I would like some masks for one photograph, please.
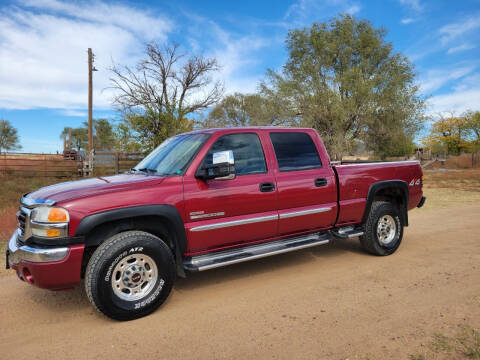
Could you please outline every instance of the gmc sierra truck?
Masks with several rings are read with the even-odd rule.
[[[127,173],[114,176],[98,177],[52,185],[24,195],[18,213],[18,228],[11,237],[7,251],[7,267],[14,269],[21,280],[38,287],[54,290],[72,289],[83,277],[87,296],[96,309],[110,318],[121,320],[135,319],[153,312],[166,300],[177,276],[185,277],[186,273],[206,270],[329,243],[334,238],[359,237],[363,248],[374,255],[384,256],[394,253],[402,241],[404,226],[408,225],[408,210],[423,206],[425,199],[422,192],[423,172],[417,161],[356,163],[332,163],[318,134],[312,129],[265,127],[248,127],[194,131],[169,138]]]

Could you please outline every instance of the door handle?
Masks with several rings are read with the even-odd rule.
[[[275,186],[274,183],[267,182],[265,183],[261,183],[259,187],[261,192],[271,192],[275,190]]]
[[[327,179],[325,178],[316,178],[314,182],[316,187],[322,187],[327,185]]]

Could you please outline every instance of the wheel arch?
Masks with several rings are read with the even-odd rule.
[[[384,200],[394,202],[398,207],[400,211],[400,217],[403,225],[408,227],[408,213],[409,195],[408,184],[402,180],[386,180],[384,181],[376,182],[370,186],[367,196],[365,211],[363,216],[362,223],[365,223],[374,201],[379,200]]]
[[[174,255],[176,261],[177,273],[180,277],[185,277],[182,261],[183,255],[187,248],[187,239],[183,222],[179,212],[173,205],[153,205],[135,206],[109,210],[89,215],[81,220],[75,232],[75,236],[84,237],[86,248],[93,248],[99,245],[109,237],[121,232],[132,230],[140,230],[148,232],[160,237],[166,236],[168,240],[167,244],[171,249]]]

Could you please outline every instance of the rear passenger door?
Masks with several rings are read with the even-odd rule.
[[[234,179],[224,180],[211,179],[206,181],[198,179],[193,176],[186,176],[184,180],[184,190],[186,214],[188,221],[185,225],[187,230],[189,254],[264,239],[276,236],[278,219],[276,208],[276,198],[275,179],[272,170],[267,168],[263,148],[258,134],[254,132],[247,133],[236,133],[224,135],[212,140],[210,147],[199,167],[212,164],[213,153],[231,150],[234,156],[236,175]]]
[[[337,192],[335,176],[333,170],[328,166],[323,166],[317,146],[308,132],[300,132],[285,131],[281,132],[270,132],[269,134],[278,167],[274,171],[277,185],[279,218],[279,234],[284,235],[304,232],[331,227],[335,222],[337,211]]]

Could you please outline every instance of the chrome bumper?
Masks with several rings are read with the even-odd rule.
[[[32,262],[38,263],[49,262],[53,262],[62,260],[68,255],[69,249],[68,247],[44,248],[31,247],[27,245],[18,246],[17,239],[19,235],[19,230],[16,230],[9,240],[8,248],[7,253],[7,266],[11,264],[19,264],[22,260]]]

